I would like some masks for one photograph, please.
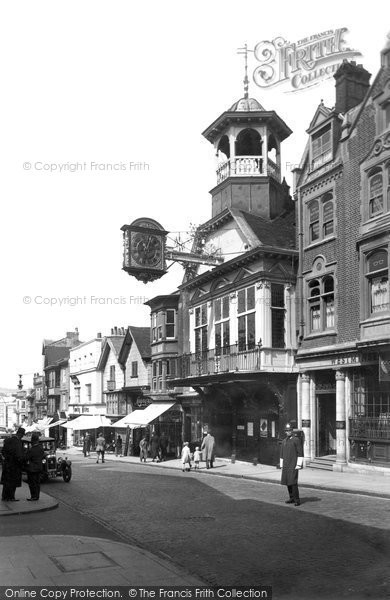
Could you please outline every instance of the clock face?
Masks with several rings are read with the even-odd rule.
[[[155,267],[161,263],[162,257],[162,238],[153,234],[134,232],[136,233],[132,233],[131,250],[131,256],[134,262],[141,266],[151,267]]]

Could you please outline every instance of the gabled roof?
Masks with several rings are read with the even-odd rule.
[[[317,108],[312,120],[307,131],[309,133],[318,126],[325,122],[332,114],[334,110],[325,106],[322,101]]]
[[[141,356],[144,360],[148,360],[151,356],[150,335],[150,327],[141,327],[129,326],[126,333],[118,359],[123,367],[126,363],[132,345],[134,342],[139,351]]]
[[[96,369],[100,371],[104,370],[110,352],[113,352],[116,359],[119,363],[119,356],[120,352],[124,339],[124,335],[118,336],[107,336],[103,342],[101,354]]]

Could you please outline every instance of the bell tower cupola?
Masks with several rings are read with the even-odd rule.
[[[249,97],[248,89],[247,62],[245,61],[244,96],[223,113],[203,132],[203,136],[215,147],[217,185],[211,190],[212,200],[212,216],[214,217],[227,208],[237,208],[268,219],[273,218],[285,210],[285,203],[289,197],[287,184],[281,180],[281,144],[292,132],[275,111],[268,111],[254,98]]]

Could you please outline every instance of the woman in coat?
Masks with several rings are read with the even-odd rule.
[[[184,442],[181,454],[182,464],[182,471],[190,471],[191,469],[191,454],[188,442]]]
[[[141,463],[142,461],[146,462],[146,460],[148,453],[148,442],[145,436],[144,436],[141,440],[139,444],[140,450],[140,459]]]
[[[213,468],[213,464],[215,457],[215,440],[213,436],[208,432],[205,437],[202,443],[201,449],[203,452],[203,460],[205,460],[207,469]]]

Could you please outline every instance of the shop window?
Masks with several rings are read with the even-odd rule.
[[[255,316],[255,289],[253,285],[251,287],[238,291],[237,300],[238,324],[238,350],[241,351],[249,350],[255,348],[256,343]]]
[[[334,282],[333,276],[326,276],[319,279],[311,280],[308,285],[309,320],[309,325],[310,333],[315,333],[328,330],[333,330],[335,326]]]
[[[226,354],[230,345],[230,303],[229,296],[225,296],[214,301],[215,338],[215,355]]]
[[[313,170],[319,167],[323,164],[329,161],[332,157],[331,129],[330,123],[328,126],[322,129],[316,133],[312,135],[311,140],[311,148],[312,160],[311,162]]]
[[[280,284],[271,284],[271,321],[272,343],[272,348],[285,348],[285,306],[284,285]]]
[[[369,295],[369,309],[370,315],[377,315],[381,313],[389,311],[389,291],[388,268],[388,254],[386,250],[382,249],[374,252],[367,257],[367,268],[366,277]]]

